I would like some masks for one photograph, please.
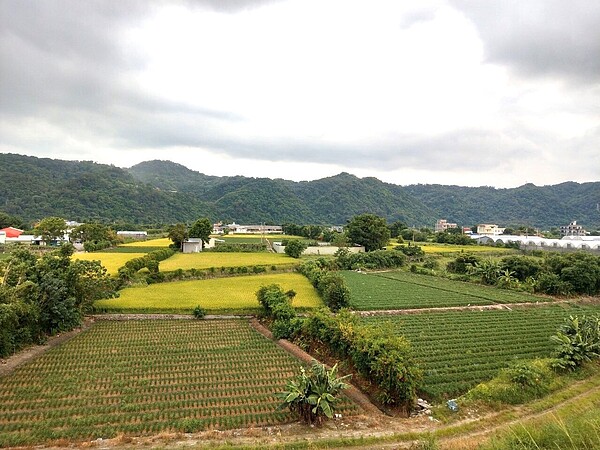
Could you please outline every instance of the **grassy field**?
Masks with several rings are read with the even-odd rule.
[[[15,370],[12,374],[0,378],[0,446],[32,445],[60,439],[89,440],[114,437],[119,434],[140,436],[168,432],[190,432],[208,429],[224,429],[248,426],[266,426],[294,420],[287,410],[276,411],[279,401],[273,394],[284,389],[286,380],[298,371],[299,362],[253,329],[244,320],[194,321],[148,321],[100,322],[79,336]],[[358,408],[345,399],[341,410],[346,415],[358,412]]]
[[[451,398],[461,394],[481,382],[493,377],[500,368],[506,367],[516,360],[551,356],[554,346],[549,338],[554,333],[565,318],[572,314],[600,314],[600,306],[581,307],[562,305],[545,306],[504,310],[426,312],[416,314],[389,316],[376,316],[362,319],[366,322],[379,326],[391,326],[392,332],[406,336],[411,341],[416,355],[424,371],[424,395],[434,399]]]
[[[499,289],[487,286],[449,280],[442,278],[415,274],[403,271],[395,271],[375,273],[359,273],[345,270],[342,274],[351,293],[351,306],[356,309],[365,310],[403,309],[494,304],[495,303],[518,303],[541,302],[549,301],[549,299],[521,292]]]
[[[267,266],[276,265],[295,264],[299,261],[284,254],[264,253],[210,252],[201,252],[188,254],[178,253],[166,260],[160,262],[160,271],[165,272],[179,269],[188,270],[193,268],[198,269],[203,269],[227,267],[252,266],[256,265]]]
[[[71,256],[75,259],[91,261],[92,260],[99,260],[102,264],[107,269],[108,273],[113,275],[117,274],[119,268],[123,266],[128,261],[135,258],[140,257],[145,255],[145,253],[123,253],[101,252],[94,252],[92,253],[76,253]]]
[[[100,311],[138,312],[150,312],[148,311],[189,313],[198,305],[210,312],[256,312],[259,308],[255,293],[261,286],[275,283],[281,285],[285,291],[293,289],[297,294],[293,301],[293,306],[300,308],[311,308],[321,306],[322,302],[316,291],[305,277],[296,273],[257,275],[164,283],[140,287],[127,288],[121,291],[119,298],[96,301],[95,305]]]

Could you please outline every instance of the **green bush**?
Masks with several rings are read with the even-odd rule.
[[[470,253],[466,253],[459,256],[452,261],[448,262],[446,268],[448,272],[459,274],[467,274],[472,266],[473,267],[480,262],[480,259],[476,256]]]
[[[381,401],[386,404],[393,405],[403,409],[407,412],[411,409],[416,399],[416,392],[422,378],[422,373],[415,361],[409,341],[402,336],[397,336],[392,332],[384,327],[375,328],[361,325],[355,317],[350,312],[343,310],[336,316],[331,315],[327,310],[318,310],[305,321],[302,331],[307,337],[322,343],[328,345],[332,352],[343,358],[349,358],[360,374],[380,388]]]
[[[303,252],[307,247],[306,243],[298,239],[291,239],[287,241],[284,252],[289,256],[295,258],[300,258]]]
[[[199,305],[198,305],[194,308],[193,313],[194,318],[199,319],[203,319],[206,315],[206,310]]]
[[[467,400],[483,401],[489,404],[522,404],[541,397],[562,386],[565,381],[559,379],[552,368],[555,361],[551,359],[539,359],[530,361],[520,361],[507,368],[500,370],[496,377],[473,388],[463,397]]]
[[[368,252],[358,253],[354,253],[347,251],[338,251],[336,254],[336,263],[339,269],[345,270],[366,269],[380,269],[402,267],[406,262],[406,256],[401,252],[395,252],[383,250],[379,250]]]

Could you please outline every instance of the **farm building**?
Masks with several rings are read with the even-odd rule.
[[[117,235],[125,238],[140,239],[146,239],[147,237],[147,232],[145,231],[117,231]]]
[[[6,240],[6,232],[2,231],[0,231],[0,245],[1,245],[5,244]]]
[[[190,238],[182,243],[182,253],[197,253],[203,251],[202,240],[199,238]],[[213,248],[217,240],[211,237],[209,241],[203,248]]]
[[[23,232],[24,231],[13,227],[7,227],[5,228],[0,229],[0,232],[4,232],[6,238],[18,238]]]
[[[233,234],[282,234],[283,232],[282,226],[274,225],[267,225],[263,224],[255,225],[243,225],[237,224],[234,222],[225,226],[221,223],[217,223],[213,225],[213,233],[218,234],[224,234],[225,232]]]

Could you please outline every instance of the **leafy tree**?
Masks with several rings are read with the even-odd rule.
[[[400,233],[404,230],[408,228],[406,224],[405,223],[400,221],[397,221],[390,225],[389,226],[390,234],[392,238],[396,238],[400,236]]]
[[[324,302],[334,313],[341,309],[349,306],[351,294],[345,283],[345,280],[337,273],[333,272],[329,272],[320,278],[320,284],[322,287],[322,293]]]
[[[354,243],[365,247],[366,252],[380,249],[386,246],[390,238],[390,231],[387,226],[386,219],[372,214],[362,214],[352,218],[347,225],[346,230],[349,240]]]
[[[296,258],[300,258],[302,253],[307,247],[306,243],[298,239],[289,239],[285,247],[285,253],[289,256]]]
[[[24,345],[38,341],[44,333],[52,333],[67,331],[80,324],[84,314],[90,311],[95,300],[115,295],[113,280],[98,261],[87,261],[71,260],[73,249],[71,243],[65,243],[59,250],[44,254],[40,259],[28,250],[19,249],[13,252],[9,261],[4,267],[0,267],[0,330],[0,355],[6,355]]]
[[[337,364],[329,370],[323,364],[313,361],[312,366],[307,370],[302,366],[299,375],[287,382],[286,390],[278,395],[283,401],[280,408],[288,408],[292,411],[297,413],[304,422],[311,424],[321,424],[324,417],[333,418],[339,393],[349,386],[345,381],[350,375],[338,377]]]
[[[106,225],[92,222],[80,225],[72,230],[70,234],[70,238],[71,242],[80,241],[84,244],[84,249],[87,251],[97,251],[117,244],[119,239],[115,232]]]
[[[454,260],[447,263],[446,268],[449,272],[460,274],[467,274],[471,268],[481,261],[478,257],[470,253],[466,253],[460,255]]]
[[[41,220],[34,229],[37,234],[42,237],[42,240],[47,244],[64,236],[65,229],[66,227],[66,223],[64,219],[57,217],[48,217]]]
[[[514,277],[522,282],[531,277],[537,277],[542,270],[542,265],[535,259],[528,257],[514,255],[502,257],[500,264],[502,270],[507,270],[513,273]]]
[[[14,227],[22,230],[25,226],[24,222],[19,218],[0,211],[0,228]]]
[[[207,218],[200,218],[193,224],[189,231],[189,237],[194,238],[200,238],[202,241],[202,247],[209,243],[210,239],[210,234],[212,233],[213,227],[209,219]]]
[[[181,251],[183,242],[188,239],[189,235],[186,224],[179,223],[170,227],[169,226],[168,234],[168,238],[172,240],[173,242],[172,246],[177,249]]]

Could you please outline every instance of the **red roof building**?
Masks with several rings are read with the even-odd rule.
[[[8,227],[6,228],[0,229],[0,231],[4,231],[6,233],[6,237],[9,238],[15,238],[20,236],[23,232],[24,231],[13,227]]]

